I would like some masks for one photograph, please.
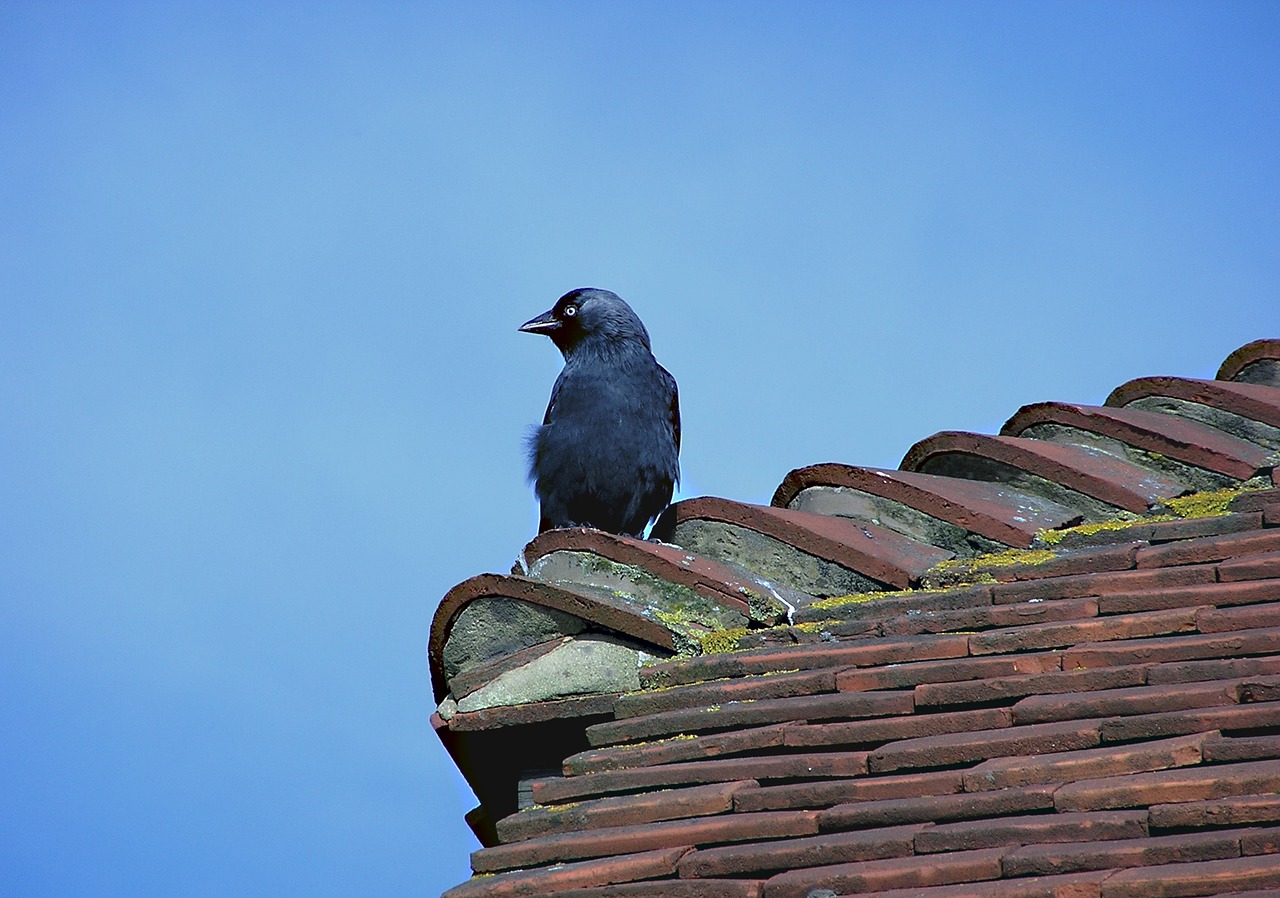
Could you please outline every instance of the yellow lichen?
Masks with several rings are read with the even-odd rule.
[[[1058,556],[1054,552],[1044,549],[1010,549],[996,553],[990,553],[967,559],[953,559],[940,562],[931,569],[931,573],[952,576],[959,574],[975,574],[987,568],[1012,566],[1021,564],[1028,565],[1039,565],[1053,560]]]
[[[900,590],[896,591],[881,591],[860,593],[826,598],[813,602],[809,607],[825,610],[871,601],[883,598],[910,595],[920,591],[918,590]]]
[[[715,630],[702,635],[699,639],[703,654],[716,654],[734,651],[738,646],[739,640],[749,632],[746,627],[739,627],[720,630]]]
[[[1239,489],[1221,489],[1213,491],[1206,491],[1166,500],[1165,504],[1180,518],[1195,518],[1221,516],[1229,513],[1228,505],[1243,492]]]
[[[794,625],[793,629],[808,633],[816,633],[824,631],[832,626],[843,622],[839,620],[825,620],[813,622],[804,622]]]
[[[1106,521],[1079,525],[1074,527],[1052,530],[1042,530],[1037,533],[1037,539],[1048,545],[1059,545],[1068,535],[1075,534],[1087,536],[1106,531],[1118,531],[1136,526],[1172,520],[1176,519],[1170,515],[1153,515],[1145,517],[1119,517]]]

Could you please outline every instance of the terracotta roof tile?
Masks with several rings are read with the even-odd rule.
[[[1115,615],[1070,622],[1058,622],[1012,627],[976,634],[970,637],[970,651],[976,655],[1073,646],[1085,642],[1101,642],[1111,640],[1131,641],[1138,638],[1188,632],[1196,629],[1196,608],[1177,608],[1166,610]]]
[[[1227,582],[1269,578],[1280,578],[1280,552],[1268,552],[1255,555],[1231,559],[1218,565],[1217,569],[1220,579]]]
[[[1202,801],[1230,796],[1280,791],[1280,759],[1229,764],[1178,768],[1073,782],[1061,786],[1054,795],[1054,803],[1059,811],[1085,811],[1144,806],[1174,802]]]
[[[1160,828],[1178,828],[1224,826],[1235,826],[1254,823],[1280,824],[1280,793],[1232,796],[1227,798],[1185,803],[1153,805],[1149,811],[1150,826]]]
[[[964,791],[971,792],[1031,785],[1072,782],[1084,779],[1096,779],[1198,764],[1202,761],[1202,745],[1213,734],[1197,733],[1191,736],[1123,745],[1015,757],[995,758],[982,762],[963,774]]]
[[[833,644],[802,646],[718,654],[651,665],[642,672],[641,681],[647,685],[675,685],[719,678],[771,673],[780,670],[811,669],[826,667],[867,666],[899,663],[907,661],[962,657],[968,654],[968,636],[928,635],[865,642],[854,644]]]
[[[943,611],[921,611],[889,619],[879,624],[878,633],[887,636],[914,635],[924,633],[937,633],[1023,626],[1033,623],[1044,623],[1077,620],[1095,617],[1098,612],[1098,602],[1092,598],[1047,602],[1026,602],[978,608]]]
[[[1280,652],[1280,628],[1265,628],[1224,633],[1194,634],[1147,639],[1120,640],[1109,643],[1082,643],[1067,649],[1063,656],[1063,668],[1097,667],[1136,663],[1156,663],[1254,655],[1275,654]]]
[[[598,749],[589,749],[572,755],[563,761],[564,775],[571,776],[610,770],[615,770],[721,757],[778,747],[783,744],[784,725],[769,726],[695,736],[683,736],[671,739]]]
[[[900,466],[904,470],[988,480],[1004,475],[1004,469],[1012,469],[1034,479],[1031,483],[1017,483],[1021,488],[1036,492],[1047,489],[1046,498],[1086,511],[1085,518],[1106,519],[1117,509],[1137,513],[1144,513],[1167,498],[1183,495],[1189,489],[1178,480],[1096,450],[1083,447],[1015,437],[985,435],[952,431],[939,433],[919,442],[908,451]]]
[[[673,875],[680,858],[691,849],[680,847],[541,869],[498,874],[494,876],[470,880],[444,892],[441,898],[519,898],[541,895],[576,887],[589,887]]]
[[[1121,667],[1082,669],[1010,676],[997,676],[954,683],[923,684],[915,688],[916,708],[933,706],[986,703],[1028,696],[1078,692],[1099,689],[1112,689],[1145,684],[1147,668],[1139,664]]]
[[[1213,730],[1238,731],[1280,727],[1280,702],[1265,703],[1149,714],[1111,720],[1104,723],[1102,733],[1105,742],[1122,742],[1137,739],[1159,738]]]
[[[586,553],[608,561],[637,568],[668,584],[682,586],[706,598],[736,610],[748,618],[775,624],[785,618],[785,608],[771,596],[758,578],[751,577],[711,559],[699,557],[673,546],[581,528],[573,530],[552,530],[541,534],[526,546],[522,553],[522,562],[531,572],[546,566],[556,553]],[[541,575],[554,583],[558,574],[573,575],[563,564],[555,573]]]
[[[993,601],[997,603],[1010,603],[1026,601],[1104,595],[1150,589],[1159,589],[1215,582],[1217,578],[1216,569],[1210,565],[1195,565],[1181,568],[1122,571],[1075,575],[1045,580],[994,584],[992,588]]]
[[[952,553],[905,537],[887,529],[838,517],[764,506],[744,504],[716,498],[699,498],[679,502],[669,508],[655,526],[657,532],[679,540],[681,528],[694,522],[707,521],[730,525],[760,534],[827,562],[837,564],[894,588],[905,588],[915,583],[923,573],[938,562],[951,557]],[[798,584],[802,589],[813,584]]]
[[[855,776],[866,772],[866,752],[822,752],[814,754],[789,754],[676,763],[601,772],[570,777],[534,779],[531,784],[534,800],[541,804],[579,800],[583,797],[693,784],[735,781],[749,777],[762,781],[787,779]]]
[[[872,752],[868,760],[869,770],[878,773],[970,763],[986,758],[1034,753],[1039,754],[1074,750],[1099,745],[1101,723],[1096,720],[1071,720],[1066,722],[1017,726],[991,731],[926,736],[892,743]]]
[[[1197,628],[1203,633],[1213,633],[1265,628],[1280,623],[1280,602],[1266,603],[1241,606],[1222,609],[1202,608],[1197,613],[1196,620]]]
[[[1137,568],[1162,567],[1219,561],[1262,552],[1280,551],[1280,529],[1276,530],[1206,537],[1138,549],[1136,562]]]
[[[759,898],[763,881],[728,879],[694,881],[665,879],[653,882],[639,882],[584,889],[573,889],[556,892],[557,898]]]
[[[1036,876],[1127,867],[1135,867],[1214,860],[1241,857],[1240,832],[1205,832],[1160,836],[1132,840],[1081,842],[1069,844],[1027,846],[1006,854],[1002,860],[1003,875],[1011,877]]]
[[[910,693],[885,692],[863,693],[839,693],[746,701],[733,700],[733,691],[726,691],[724,703],[662,712],[601,723],[587,728],[588,741],[597,746],[724,729],[735,729],[792,720],[851,719],[909,714],[914,705]]]
[[[615,716],[620,719],[683,709],[707,706],[721,702],[772,699],[835,692],[836,670],[828,668],[764,676],[747,677],[643,691],[622,696],[615,706]]]
[[[1143,686],[1051,695],[1033,695],[1020,700],[1013,707],[1015,725],[1055,721],[1157,713],[1188,709],[1237,704],[1240,700],[1241,680],[1186,683],[1164,686]]]
[[[1147,835],[1148,812],[1142,810],[1047,814],[962,821],[931,826],[921,831],[915,838],[915,850],[921,853],[929,853],[1045,843],[1134,839],[1141,839]]]
[[[880,891],[875,898],[1099,898],[1102,883],[1112,871],[1091,873],[1082,873],[1048,877],[1032,877],[1023,879],[992,881],[929,888]]]
[[[1235,737],[1211,736],[1202,747],[1202,752],[1205,762],[1213,763],[1274,758],[1280,758],[1280,734],[1274,735]]]
[[[1083,549],[1069,552],[1064,552],[1049,560],[1036,560],[1020,563],[1001,558],[986,564],[979,559],[969,565],[966,573],[978,577],[985,575],[996,581],[1002,582],[1056,578],[1078,574],[1095,574],[1104,572],[1129,570],[1134,568],[1138,544]]]
[[[822,508],[825,513],[863,518],[852,512],[864,510],[874,521],[893,512],[892,503],[968,532],[1011,546],[1029,547],[1039,531],[1051,530],[1081,522],[1082,516],[1071,508],[998,484],[925,474],[827,463],[790,471],[775,493],[771,504],[777,507]],[[806,502],[802,492],[819,486],[843,491],[820,506],[817,499]],[[911,535],[922,530],[920,523],[899,525],[900,531]],[[865,495],[869,501],[859,503],[845,496],[849,490]]]
[[[792,746],[873,745],[899,740],[949,733],[968,733],[1001,729],[1012,726],[1012,713],[1006,708],[984,709],[925,714],[867,721],[790,726],[784,732],[785,745]]]
[[[1147,682],[1152,685],[1187,682],[1259,675],[1280,674],[1280,656],[1254,658],[1234,658],[1160,664],[1147,668]]]
[[[874,777],[866,779],[800,783],[767,787],[740,794],[735,802],[736,808],[743,811],[793,808],[824,808],[851,801],[874,801],[954,794],[963,791],[962,771],[933,771]]]
[[[1000,875],[1001,848],[930,856],[928,863],[922,863],[919,858],[888,859],[797,870],[779,874],[766,881],[763,893],[764,898],[806,898],[812,890],[820,888],[830,889],[842,895],[873,893],[885,890],[997,879]]]
[[[1237,349],[1228,356],[1219,368],[1216,379],[1239,381],[1250,383],[1259,383],[1280,387],[1280,340],[1270,339],[1262,339],[1253,341]]]
[[[1115,407],[1126,407],[1150,398],[1179,400],[1207,407],[1277,428],[1280,427],[1280,390],[1270,386],[1212,380],[1214,381],[1172,377],[1146,377],[1130,381],[1116,388],[1107,399],[1105,405]],[[1161,408],[1160,402],[1138,406]]]
[[[1024,406],[1001,428],[1001,434],[1008,436],[1035,436],[1053,441],[1058,427],[1082,431],[1141,450],[1241,481],[1248,479],[1271,467],[1270,453],[1256,444],[1230,435],[1200,422],[1138,409],[1086,406],[1055,402],[1047,402]],[[1173,476],[1186,476],[1175,469]]]
[[[653,822],[640,825],[597,827],[582,831],[557,833],[479,850],[472,854],[472,869],[480,873],[535,867],[593,857],[615,856],[659,849],[817,834],[817,813],[810,811],[777,811],[753,814],[743,813]]]
[[[1101,898],[1178,898],[1189,895],[1201,895],[1261,888],[1275,890],[1280,882],[1280,854],[1191,863],[1143,867],[1121,870],[1106,878],[1102,884]]]
[[[1098,610],[1104,614],[1112,614],[1185,607],[1212,606],[1219,607],[1280,600],[1280,580],[1267,580],[1224,583],[1210,583],[1160,590],[1148,590],[1114,594],[1098,598]]]
[[[704,878],[746,874],[759,875],[799,868],[840,864],[896,857],[909,857],[915,853],[915,837],[925,827],[919,825],[888,827],[867,831],[845,832],[783,841],[763,842],[695,850],[684,857],[679,866],[680,876],[687,878]]]
[[[883,667],[840,671],[837,675],[837,688],[846,691],[912,687],[920,685],[980,681],[986,678],[1000,678],[1030,675],[1061,670],[1061,653],[1046,652],[1033,654],[957,658],[936,661],[910,662]],[[931,693],[917,693],[917,706],[925,706],[949,703],[945,701],[934,701]]]
[[[1256,530],[1263,526],[1263,514],[1261,510],[1229,513],[1211,517],[1156,521],[1151,523],[1131,523],[1123,527],[1106,528],[1090,532],[1086,530],[1072,530],[1063,532],[1054,545],[1063,548],[1075,548],[1126,542],[1164,543],[1182,539]]]
[[[1035,785],[974,793],[944,794],[935,796],[867,801],[837,805],[821,812],[818,819],[820,828],[824,831],[935,821],[998,817],[1052,809],[1056,785]]]
[[[496,831],[502,842],[507,843],[554,833],[580,830],[598,826],[618,826],[723,813],[733,809],[733,796],[744,789],[759,788],[753,779],[584,801],[564,806],[533,806],[497,822]]]

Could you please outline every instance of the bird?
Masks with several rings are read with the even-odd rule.
[[[540,504],[539,532],[567,527],[587,527],[642,539],[645,527],[667,507],[679,478],[680,417],[676,379],[653,358],[648,331],[631,307],[617,294],[599,288],[579,288],[562,295],[551,309],[519,326],[518,331],[547,335],[564,356],[564,366],[554,383],[542,425],[533,428],[528,440],[529,476]]]

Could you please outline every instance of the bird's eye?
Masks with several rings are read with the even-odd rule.
[[[569,304],[564,308],[563,313],[566,317],[574,317],[578,311],[578,307],[573,304]]]

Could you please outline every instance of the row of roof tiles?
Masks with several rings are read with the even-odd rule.
[[[1038,867],[1010,843],[942,849],[931,824],[949,800],[972,829],[1026,813],[1031,830],[1066,832],[1074,814],[1111,813],[1074,797],[1079,782],[1146,775],[1166,755],[1213,772],[1205,781],[1250,775],[1280,750],[1250,733],[1280,726],[1272,704],[1280,671],[1280,501],[1269,480],[1280,443],[1280,341],[1259,341],[1233,353],[1221,371],[1239,384],[1150,377],[1118,388],[1103,409],[1048,403],[1021,409],[999,437],[941,433],[914,446],[898,472],[827,463],[790,473],[767,508],[708,498],[678,503],[655,527],[667,545],[582,530],[545,533],[527,547],[513,576],[483,575],[450,591],[433,622],[429,651],[439,710],[432,722],[483,801],[469,818],[487,847],[474,857],[479,877],[448,895],[542,894],[584,887],[583,895],[802,895],[819,886],[856,893],[904,887],[955,889],[944,884],[1012,877],[1000,888],[1023,888]],[[1097,853],[1050,894],[1144,894],[1136,867],[1163,865],[1160,845],[1142,848],[1182,813],[1157,809],[1149,803],[1129,854]],[[1215,831],[1175,860],[1222,865],[1203,875],[1244,889],[1276,872],[1250,829],[1230,854],[1200,859],[1231,840]],[[572,692],[591,639],[608,641],[617,679]],[[875,832],[904,825],[919,831],[885,835],[897,854],[857,857],[854,872],[833,872],[842,845],[876,841]],[[1198,496],[1185,500],[1184,519],[1162,520],[1188,491],[1226,485],[1230,513],[1200,516]],[[578,803],[574,809],[516,810],[518,793],[526,804]],[[1239,793],[1195,800],[1268,804]],[[761,857],[750,876],[714,864],[748,864]],[[1039,552],[990,555],[1009,546]]]

